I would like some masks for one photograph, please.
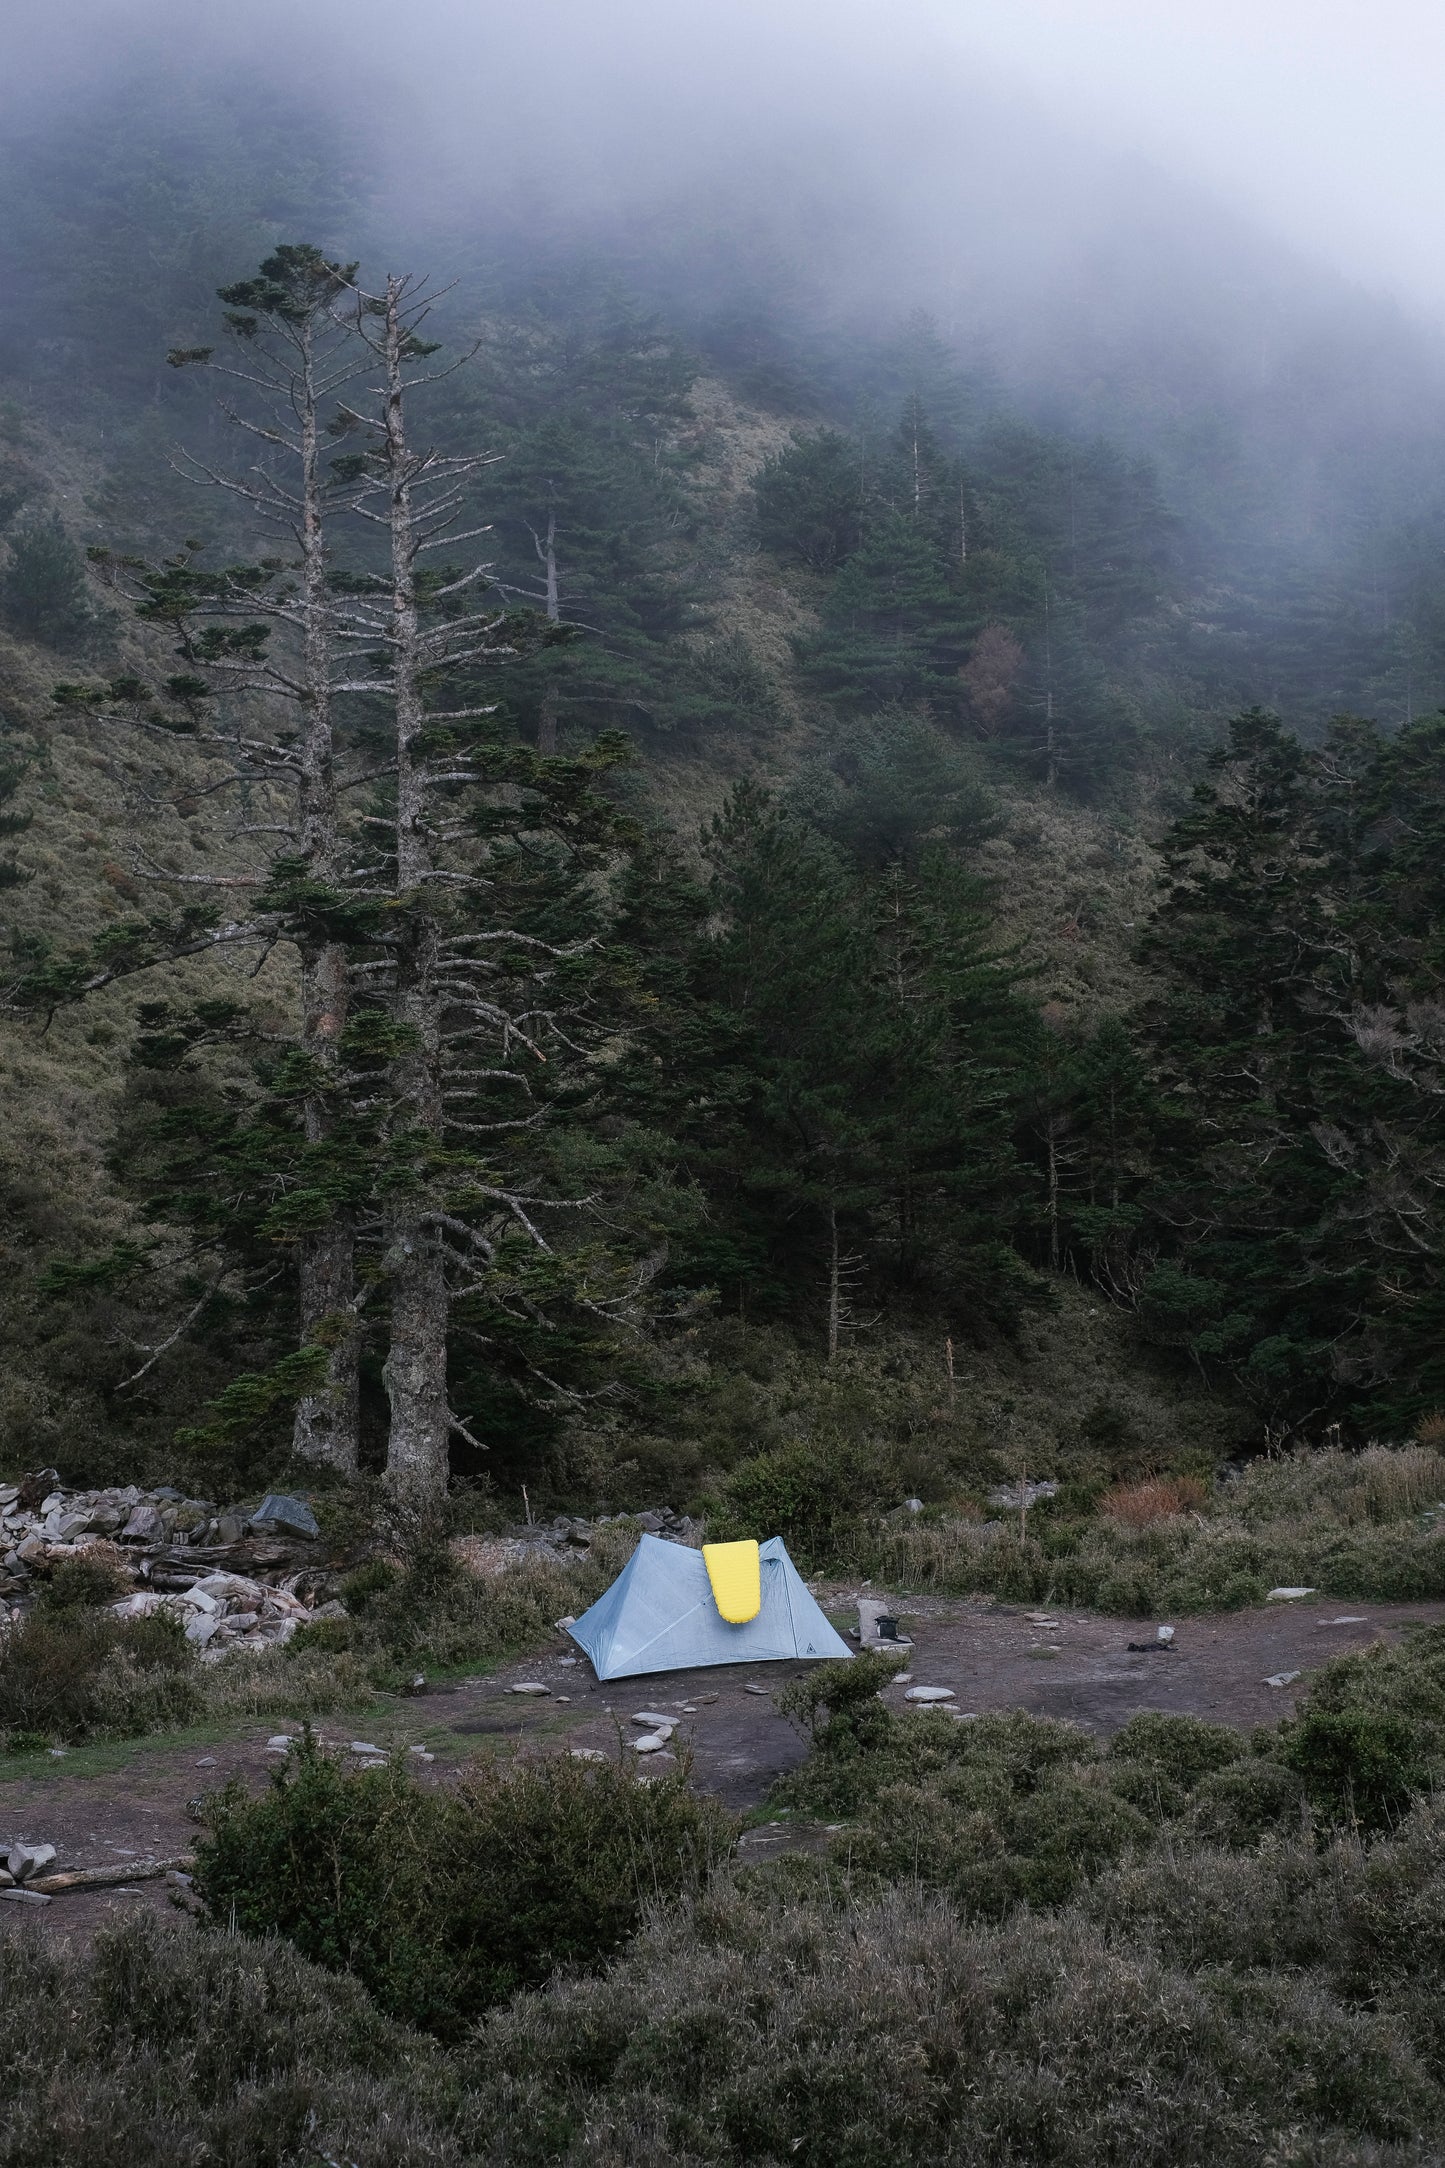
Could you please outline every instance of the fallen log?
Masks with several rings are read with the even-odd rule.
[[[23,1885],[28,1889],[48,1895],[54,1895],[69,1891],[121,1886],[148,1879],[156,1879],[169,1872],[188,1872],[195,1866],[194,1855],[184,1855],[161,1861],[147,1860],[68,1871],[37,1877]]]

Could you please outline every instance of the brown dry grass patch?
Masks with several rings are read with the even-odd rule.
[[[1108,1517],[1128,1528],[1140,1530],[1203,1508],[1208,1498],[1208,1488],[1201,1478],[1186,1474],[1148,1478],[1138,1482],[1116,1486],[1103,1501],[1102,1510]]]

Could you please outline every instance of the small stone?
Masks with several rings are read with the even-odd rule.
[[[384,1750],[372,1743],[353,1741],[348,1743],[347,1751],[354,1755],[378,1758],[384,1760]]]
[[[568,1614],[554,1622],[556,1629],[564,1631],[576,1624],[576,1619],[574,1615]]]
[[[750,1695],[769,1696],[770,1690],[764,1686],[753,1684],[746,1684],[743,1690]]]
[[[652,1730],[670,1724],[674,1721],[670,1716],[653,1711],[634,1712],[631,1721]]]
[[[596,1749],[584,1747],[573,1747],[570,1751],[571,1757],[576,1759],[593,1762],[605,1762],[609,1757],[603,1752]]]
[[[1302,1599],[1317,1592],[1313,1587],[1287,1585],[1274,1588],[1267,1593],[1266,1601],[1293,1601]]]
[[[669,1731],[656,1733],[639,1738],[632,1742],[634,1751],[641,1755],[649,1755],[662,1751],[668,1746],[671,1735]]]
[[[47,1905],[53,1901],[48,1894],[19,1887],[0,1888],[0,1899],[35,1906]]]
[[[421,1745],[413,1745],[407,1749],[410,1756],[420,1761],[429,1763],[435,1761],[435,1755]]]
[[[164,1534],[163,1517],[155,1507],[142,1503],[134,1508],[120,1533],[120,1541],[159,1542]]]
[[[208,1768],[217,1766],[217,1757],[208,1755],[199,1758],[194,1765],[199,1768]]]
[[[905,1697],[909,1702],[917,1704],[931,1704],[950,1700],[954,1698],[954,1690],[946,1687],[916,1686],[908,1690]]]
[[[1279,1673],[1266,1678],[1264,1682],[1268,1687],[1275,1689],[1283,1689],[1296,1681],[1303,1675],[1301,1670],[1296,1669]]]
[[[274,1752],[288,1752],[292,1746],[298,1743],[294,1735],[276,1735],[267,1740],[267,1751]]]
[[[407,1693],[412,1696],[423,1694],[427,1691],[428,1684],[425,1672],[418,1672],[412,1676],[406,1689]]]
[[[1351,1626],[1370,1622],[1365,1615],[1343,1615],[1332,1619],[1316,1621],[1316,1625],[1324,1627],[1334,1627]]]
[[[1167,1646],[1173,1642],[1176,1629],[1171,1625],[1157,1627],[1157,1639],[1160,1644]]]
[[[514,1683],[505,1689],[509,1694],[525,1696],[549,1696],[551,1690],[545,1683],[532,1681]]]
[[[564,1657],[557,1660],[559,1668],[568,1668],[575,1667],[578,1663],[579,1659],[572,1657]]]

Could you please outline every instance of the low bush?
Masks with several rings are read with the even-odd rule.
[[[1445,1628],[1431,1628],[1397,1646],[1335,1660],[1324,1669],[1297,1716],[1246,1741],[1226,1727],[1166,1713],[1140,1713],[1104,1744],[1076,1726],[1015,1713],[962,1720],[935,1709],[895,1714],[879,1698],[898,1661],[874,1655],[812,1668],[780,1696],[781,1709],[810,1726],[811,1754],[777,1786],[778,1798],[821,1815],[851,1817],[852,1827],[833,1849],[852,1875],[874,1884],[910,1881],[944,1892],[969,1915],[1001,1917],[1020,1902],[1056,1907],[1110,1863],[1144,1855],[1163,1838],[1248,1848],[1311,1828],[1323,1842],[1339,1827],[1370,1838],[1397,1823],[1419,1797],[1445,1778]]]
[[[172,1926],[144,1911],[80,1946],[53,1934],[7,1933],[0,1975],[0,2017],[9,2043],[0,2064],[0,2168],[287,2168],[333,2161],[399,2168],[424,2160],[448,2168],[466,2157],[451,2130],[456,2081],[434,2043],[384,2018],[358,1984],[311,1966],[283,1942],[259,1943]]]
[[[282,1941],[172,1927],[144,1915],[101,1930],[86,1948],[15,1932],[0,1971],[0,2168],[280,2168],[343,2160],[374,2168],[661,2168],[801,2163],[803,2168],[1127,2168],[1434,2168],[1445,2123],[1445,1804],[1425,1800],[1373,1847],[1282,1840],[1244,1854],[1179,1840],[1106,1868],[1055,1911],[976,1921],[916,1885],[851,1893],[766,1867],[716,1874],[706,1888],[655,1911],[601,1973],[560,1975],[493,2011],[449,2048],[383,2016],[354,1980],[315,1966]]]
[[[369,1660],[379,1681],[386,1682],[396,1671],[427,1663],[441,1668],[503,1657],[550,1632],[559,1616],[580,1613],[610,1583],[635,1545],[636,1531],[622,1524],[595,1531],[588,1555],[565,1564],[546,1554],[501,1573],[482,1576],[472,1571],[451,1545],[440,1541],[418,1544],[400,1562],[373,1559],[342,1583],[341,1595],[351,1615],[344,1645]],[[301,1648],[326,1649],[334,1637],[305,1626],[295,1639]]]
[[[782,1535],[803,1568],[854,1561],[871,1542],[870,1525],[885,1508],[897,1505],[902,1486],[895,1456],[871,1439],[837,1436],[790,1444],[742,1462],[725,1480],[708,1513],[709,1532],[715,1541]]]
[[[400,1767],[351,1774],[308,1740],[257,1800],[235,1783],[216,1796],[197,1854],[195,1889],[212,1920],[252,1935],[280,1934],[320,1965],[357,1974],[385,2011],[443,2036],[455,2036],[484,2009],[565,1967],[596,1965],[613,1954],[635,1930],[647,1903],[699,1887],[732,1835],[725,1815],[689,1790],[685,1769],[647,1780],[624,1768],[562,1759],[497,1768],[476,1763],[454,1790],[425,1789]]]
[[[80,1740],[93,1734],[132,1735],[192,1721],[203,1700],[193,1649],[177,1621],[161,1613],[149,1618],[119,1619],[76,1595],[76,1582],[64,1584],[58,1601],[41,1600],[27,1617],[11,1626],[0,1642],[0,1720],[9,1745]]]

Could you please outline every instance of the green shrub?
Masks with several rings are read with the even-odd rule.
[[[138,1906],[133,1916],[75,1944],[58,1935],[7,1934],[0,1974],[0,2015],[9,2043],[0,2064],[0,2165],[10,2168],[267,2168],[318,2168],[327,2160],[399,2168],[424,2159],[431,2168],[461,2168],[469,2152],[453,2133],[456,2082],[433,2043],[382,2017],[358,1984],[311,1967],[287,1946],[176,1927]]]
[[[587,1558],[564,1564],[546,1555],[493,1576],[477,1576],[445,1541],[428,1541],[414,1547],[399,1566],[384,1560],[372,1561],[346,1578],[340,1590],[358,1629],[346,1637],[346,1646],[374,1659],[380,1680],[420,1664],[447,1667],[501,1657],[549,1633],[559,1615],[580,1613],[611,1580],[636,1544],[636,1533],[621,1526],[598,1532]],[[312,1647],[333,1645],[314,1641],[314,1629],[301,1629]]]
[[[1279,1761],[1268,1757],[1248,1757],[1201,1779],[1190,1806],[1190,1823],[1202,1839],[1228,1847],[1249,1848],[1268,1836],[1298,1830],[1303,1793],[1298,1776]]]
[[[727,1476],[708,1516],[710,1535],[718,1541],[781,1535],[804,1568],[856,1559],[868,1537],[869,1521],[899,1498],[901,1485],[895,1458],[872,1441],[839,1437],[792,1444],[743,1462]]]
[[[129,1576],[110,1560],[82,1552],[71,1558],[61,1560],[54,1568],[38,1599],[38,1607],[53,1616],[99,1608],[112,1602],[131,1588]]]
[[[907,1665],[907,1657],[864,1652],[856,1658],[811,1665],[776,1697],[779,1711],[808,1725],[812,1746],[809,1761],[784,1784],[786,1795],[824,1814],[852,1813],[877,1785],[894,1733],[894,1718],[879,1698],[880,1690]]]
[[[399,1577],[399,1568],[389,1560],[376,1557],[345,1576],[340,1585],[340,1598],[350,1611],[363,1615],[394,1587]]]
[[[596,1965],[634,1933],[646,1902],[698,1887],[731,1835],[721,1810],[691,1794],[684,1770],[645,1780],[620,1767],[582,1765],[570,1759],[472,1768],[454,1791],[423,1789],[400,1767],[350,1774],[308,1740],[256,1800],[235,1782],[217,1797],[197,1853],[196,1890],[212,1919],[250,1934],[280,1934],[319,1964],[356,1973],[385,2010],[427,2030],[454,2037],[477,2013],[564,1967]]]
[[[149,1618],[119,1619],[91,1604],[53,1607],[43,1601],[0,1642],[0,1714],[13,1744],[16,1733],[74,1742],[96,1732],[130,1735],[191,1720],[203,1703],[194,1653],[178,1621],[162,1612]]]
[[[1107,1750],[1111,1762],[1138,1762],[1158,1771],[1161,1777],[1184,1794],[1192,1791],[1202,1778],[1237,1761],[1247,1751],[1240,1735],[1229,1727],[1164,1712],[1142,1712],[1129,1720],[1111,1739]]]
[[[1348,1818],[1369,1829],[1383,1828],[1399,1818],[1414,1796],[1427,1788],[1431,1775],[1430,1759],[1418,1725],[1404,1716],[1387,1710],[1352,1708],[1340,1710],[1308,1707],[1286,1730],[1281,1758],[1298,1775],[1309,1798],[1332,1816]]]

